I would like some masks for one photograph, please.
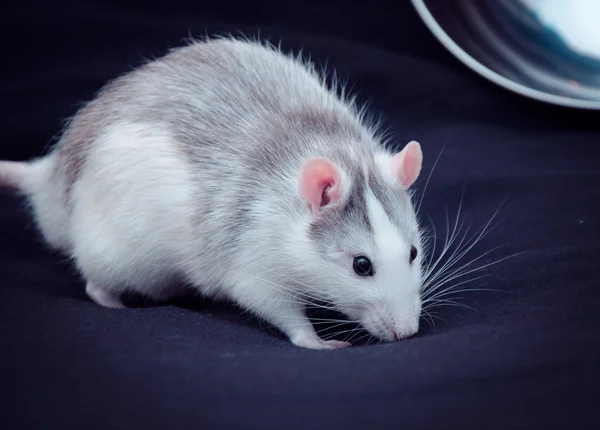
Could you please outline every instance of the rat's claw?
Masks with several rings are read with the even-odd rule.
[[[351,343],[343,341],[333,340],[329,340],[327,341],[321,341],[325,344],[328,345],[329,349],[335,349],[348,347],[352,346]]]

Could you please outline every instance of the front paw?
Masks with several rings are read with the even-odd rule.
[[[316,336],[307,337],[303,336],[295,339],[292,339],[292,343],[297,346],[309,349],[322,350],[327,350],[343,348],[351,346],[351,343],[342,341],[334,340],[324,340]]]

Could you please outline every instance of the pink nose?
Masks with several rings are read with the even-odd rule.
[[[418,332],[418,324],[410,324],[404,327],[397,327],[391,330],[391,333],[396,341],[408,338],[412,336]]]

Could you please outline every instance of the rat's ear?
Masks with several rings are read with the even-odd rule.
[[[341,175],[339,168],[327,158],[315,157],[306,161],[302,166],[300,170],[299,185],[300,194],[307,203],[313,216],[316,217],[322,208],[327,205],[336,203],[340,200],[342,192]]]
[[[415,182],[419,175],[421,170],[423,157],[421,147],[419,143],[415,141],[411,141],[399,152],[392,157],[391,165],[393,176],[405,189],[410,187]]]

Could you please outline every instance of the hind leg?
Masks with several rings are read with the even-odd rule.
[[[111,124],[86,153],[86,159],[70,189],[70,222],[69,231],[72,247],[70,252],[82,276],[88,283],[88,295],[98,303],[109,306],[119,302],[114,295],[127,292],[158,299],[168,297],[166,290],[180,272],[181,262],[193,234],[194,224],[195,186],[188,176],[189,165],[180,155],[177,144],[170,142],[171,138],[162,128],[144,124]]]
[[[103,288],[92,282],[88,281],[86,287],[86,292],[89,297],[97,304],[105,307],[122,309],[126,307],[121,301],[119,294],[115,292],[105,288]]]

